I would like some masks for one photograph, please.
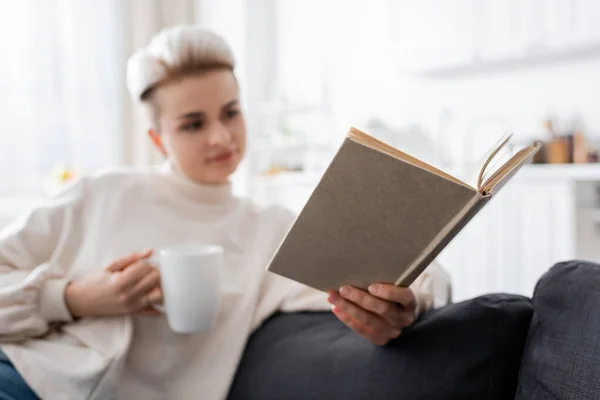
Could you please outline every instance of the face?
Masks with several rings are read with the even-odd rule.
[[[150,135],[161,144],[169,159],[189,178],[199,183],[212,184],[219,184],[227,182],[229,177],[237,168],[245,152],[246,140],[245,122],[240,108],[238,84],[232,72],[225,69],[218,69],[201,74],[191,75],[158,87],[153,94],[153,99],[158,109],[157,131],[150,130]]]

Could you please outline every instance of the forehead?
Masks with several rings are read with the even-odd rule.
[[[172,81],[158,87],[155,93],[155,98],[163,114],[181,114],[194,111],[217,111],[224,105],[233,100],[237,100],[239,96],[239,91],[237,82],[232,72],[225,69],[220,69],[199,74],[189,75]]]

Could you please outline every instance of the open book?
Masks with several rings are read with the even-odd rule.
[[[321,290],[337,290],[343,285],[351,285],[363,289],[376,282],[392,283],[402,286],[409,286],[445,247],[511,177],[540,149],[540,143],[521,149],[502,163],[495,162],[511,137],[504,137],[489,153],[479,171],[475,184],[471,186],[456,178],[356,129],[352,128],[306,204],[274,255],[267,269],[272,272]]]

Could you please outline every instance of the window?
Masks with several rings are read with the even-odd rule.
[[[125,54],[121,40],[120,5],[119,0],[0,0],[0,138],[0,199],[41,197],[46,194],[44,185],[54,168],[63,166],[82,171],[93,170],[120,163],[122,159],[123,105],[127,99],[124,92]]]

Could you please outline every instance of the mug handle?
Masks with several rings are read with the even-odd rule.
[[[153,253],[153,255],[147,258],[146,257],[146,262],[151,265],[160,270],[160,265],[158,261],[158,259]],[[166,313],[166,309],[165,309],[164,305],[154,303],[150,305],[158,311],[164,313]]]

